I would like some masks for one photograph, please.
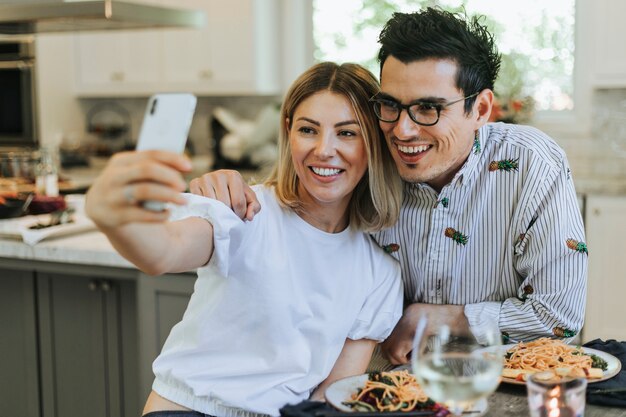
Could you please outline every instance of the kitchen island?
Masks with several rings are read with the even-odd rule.
[[[33,417],[112,416],[139,416],[152,382],[151,363],[158,354],[171,328],[182,316],[195,282],[195,272],[154,277],[141,273],[115,251],[103,234],[92,231],[40,242],[33,246],[11,240],[0,240],[0,335],[0,385],[3,391],[0,403],[0,415]]]

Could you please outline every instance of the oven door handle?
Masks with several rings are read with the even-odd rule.
[[[33,68],[35,63],[33,59],[29,59],[27,60],[5,61],[0,61],[0,69],[17,69],[21,70],[25,69],[29,69]]]

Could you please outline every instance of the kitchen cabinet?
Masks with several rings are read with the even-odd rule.
[[[623,18],[626,14],[626,3],[622,0],[597,0],[592,3],[587,4],[591,26],[587,33],[592,37],[593,44],[591,48],[593,55],[592,64],[592,83],[599,88],[621,88],[626,87],[626,42],[626,27],[623,23]]]
[[[146,398],[150,391],[154,377],[152,370],[152,363],[159,354],[172,327],[182,319],[194,287],[196,274],[169,274],[157,277],[140,274],[137,281],[138,295],[137,299],[139,320],[142,324],[139,328],[139,334],[140,384],[142,390],[141,397]]]
[[[75,417],[89,416],[102,417],[139,416],[146,398],[139,395],[137,327],[135,271],[122,269],[39,262],[27,262],[11,259],[0,259],[0,381],[1,390],[0,416]]]
[[[623,298],[626,293],[626,258],[624,254],[624,238],[626,234],[626,196],[612,196],[590,195],[586,197],[585,224],[587,243],[589,254],[589,266],[586,316],[583,331],[583,337],[586,342],[596,338],[626,340],[626,305]]]
[[[37,345],[37,331],[35,281],[34,271],[0,268],[0,399],[0,416],[11,416],[36,417],[40,416]]]
[[[160,63],[159,34],[154,31],[118,31],[97,33],[87,32],[75,35],[75,50],[78,68],[75,87],[78,94],[86,96],[95,95],[108,95],[123,91],[125,95],[140,95],[155,87],[160,82]]]
[[[162,32],[163,62],[163,81],[165,85],[176,90],[193,91],[199,94],[276,94],[279,88],[279,70],[278,3],[273,0],[235,0],[227,3],[218,1],[192,0],[174,2],[177,7],[199,9],[205,11],[207,16],[207,25],[199,30],[177,29]],[[167,4],[172,2],[168,0],[162,1]]]
[[[136,317],[134,309],[134,283],[105,276],[42,272],[37,274],[37,293],[39,305],[42,403],[43,415],[49,417],[94,416],[98,417],[135,416],[140,414],[141,408],[137,394],[137,372],[134,365],[137,361],[136,340]]]
[[[196,273],[171,274],[155,277],[146,275],[133,268],[9,258],[0,256],[0,383],[0,416],[41,417],[124,417],[139,416],[153,382],[151,366],[162,347],[172,327],[181,320],[193,290]],[[99,245],[85,245],[85,254],[93,259],[110,259],[106,251],[93,252]],[[67,253],[79,251],[71,246],[54,250],[62,259],[70,257]]]
[[[77,71],[76,94],[83,97],[132,96],[147,96],[156,92],[188,91],[200,95],[235,95],[278,94],[280,87],[280,73],[279,0],[233,0],[226,2],[199,0],[142,0],[158,5],[202,10],[206,12],[207,22],[203,28],[169,29],[76,34],[75,47]]]

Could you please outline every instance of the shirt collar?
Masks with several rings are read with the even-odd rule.
[[[489,127],[485,124],[475,133],[474,142],[469,155],[466,161],[459,171],[456,174],[450,184],[457,184],[460,186],[464,186],[471,183],[477,172],[479,163],[482,159],[482,154],[484,151],[484,146],[489,135],[488,136]]]

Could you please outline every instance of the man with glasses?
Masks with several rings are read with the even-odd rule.
[[[380,35],[381,90],[371,100],[390,151],[404,183],[404,199],[399,222],[394,227],[375,234],[376,241],[401,263],[407,305],[403,317],[382,347],[383,354],[394,364],[408,363],[418,315],[426,314],[452,326],[464,328],[478,326],[485,320],[496,321],[504,336],[512,340],[526,340],[545,336],[571,338],[581,330],[585,307],[587,256],[582,219],[566,156],[561,148],[545,134],[532,127],[500,123],[487,123],[493,106],[495,81],[500,67],[500,58],[491,35],[478,19],[430,8],[416,13],[396,13],[386,24]],[[221,199],[250,220],[259,207],[240,177],[231,172],[209,175],[192,181],[191,191]]]

